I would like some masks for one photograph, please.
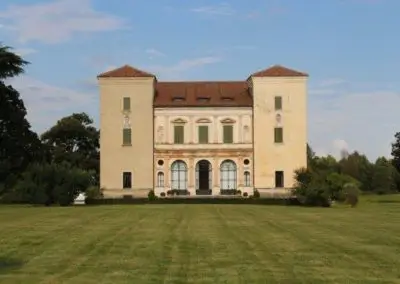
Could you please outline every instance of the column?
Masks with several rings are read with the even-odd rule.
[[[165,156],[164,161],[164,179],[164,185],[167,190],[169,190],[171,185],[170,184],[170,168],[169,163],[170,161],[169,156]]]
[[[244,173],[243,158],[242,154],[239,154],[237,162],[237,172],[238,184],[238,188],[244,186]]]
[[[220,126],[218,119],[217,115],[216,117],[215,115],[213,118],[213,125],[214,129],[213,134],[214,137],[213,138],[214,143],[218,143],[219,126]]]
[[[212,166],[213,174],[213,188],[217,188],[219,190],[220,185],[219,172],[220,171],[219,166],[219,160],[221,160],[217,157],[216,156],[213,160]]]

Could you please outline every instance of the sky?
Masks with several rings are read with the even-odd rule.
[[[308,73],[308,141],[317,154],[339,156],[342,149],[363,152],[373,161],[379,156],[389,156],[395,132],[400,131],[400,35],[400,0],[246,0],[219,1],[137,0],[1,0],[0,5],[0,41],[30,62],[25,74],[10,82],[20,93],[25,103],[33,130],[41,133],[55,124],[57,120],[74,112],[86,112],[98,122],[99,104],[96,74],[127,64],[157,75],[158,80],[245,80],[251,73],[277,64]]]

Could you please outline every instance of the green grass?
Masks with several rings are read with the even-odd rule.
[[[0,283],[148,283],[400,283],[400,197],[375,197],[367,196],[356,209],[340,206],[329,208],[311,208],[246,205],[132,205],[55,208],[17,206],[0,206]]]

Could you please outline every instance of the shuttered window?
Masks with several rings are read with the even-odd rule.
[[[123,110],[126,111],[130,111],[131,107],[131,102],[129,97],[124,97],[123,100]]]
[[[198,129],[199,143],[202,144],[207,144],[208,142],[208,126],[201,125],[203,126],[199,126]]]
[[[283,128],[281,127],[276,127],[274,131],[274,142],[277,143],[283,143]]]
[[[278,188],[283,188],[284,186],[284,172],[282,171],[276,171],[275,174],[275,187]]]
[[[276,96],[275,99],[275,110],[282,110],[282,97],[280,96]]]
[[[224,125],[223,128],[223,142],[226,143],[233,143],[233,125]]]
[[[184,142],[184,126],[182,125],[175,125],[174,128],[174,143],[177,144],[183,144]]]
[[[130,128],[127,128],[123,129],[123,145],[131,145],[131,130]]]
[[[123,187],[124,189],[128,189],[132,188],[132,173],[130,172],[123,172],[123,178],[122,176]]]

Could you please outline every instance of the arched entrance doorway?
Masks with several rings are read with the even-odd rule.
[[[231,160],[226,160],[221,163],[220,170],[220,185],[221,191],[232,190],[236,190],[237,188],[237,167],[235,163]]]
[[[196,167],[196,194],[200,195],[207,194],[211,194],[212,190],[212,167],[210,162],[206,160],[201,160],[197,162]]]
[[[185,162],[180,160],[179,160],[172,162],[171,169],[171,189],[174,190],[186,190],[187,188],[187,166]]]

